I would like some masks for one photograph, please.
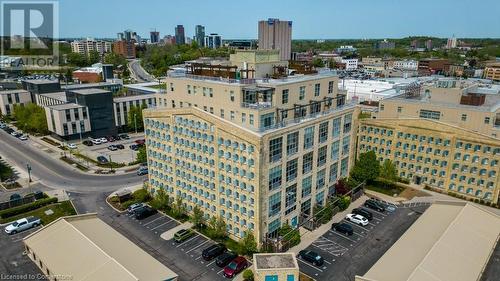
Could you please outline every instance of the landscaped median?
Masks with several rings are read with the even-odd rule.
[[[49,198],[40,199],[34,202],[15,207],[0,211],[0,224],[11,222],[22,218],[30,216],[34,216],[40,218],[43,224],[45,225],[51,222],[60,217],[64,216],[75,215],[76,211],[70,201],[66,201],[58,202],[57,198],[53,197]]]

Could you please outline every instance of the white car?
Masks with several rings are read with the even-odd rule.
[[[95,145],[101,144],[101,143],[100,139],[91,139],[91,142]]]
[[[368,221],[366,218],[360,215],[354,214],[348,214],[345,219],[351,222],[359,225],[364,226],[368,225],[369,222]]]
[[[127,211],[129,214],[133,214],[135,211],[136,210],[141,208],[145,206],[143,203],[135,203],[131,205],[127,208]]]
[[[24,218],[23,218],[16,221],[12,223],[5,227],[5,232],[8,234],[15,234],[28,229],[41,225],[41,220],[37,217],[32,216]]]
[[[77,147],[77,145],[73,143],[68,143],[67,146],[69,149],[76,149]]]
[[[28,139],[27,135],[22,135],[18,138],[23,141],[24,141]]]
[[[109,141],[104,137],[103,137],[99,139],[101,143],[106,143]]]

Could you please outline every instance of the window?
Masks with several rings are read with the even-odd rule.
[[[303,100],[305,97],[305,86],[300,86],[299,91],[299,100]]]
[[[313,152],[309,152],[303,156],[303,166],[302,173],[305,174],[311,171],[312,169],[313,156]]]
[[[329,179],[330,183],[332,183],[336,181],[338,174],[338,162],[336,162],[330,166],[329,175]]]
[[[326,170],[324,169],[317,173],[316,185],[316,189],[318,189],[318,190],[324,187],[325,185],[325,178]]]
[[[233,122],[235,117],[235,112],[234,111],[230,111],[230,118]]]
[[[400,113],[402,112],[402,107],[398,106],[397,108],[397,112]]]
[[[319,125],[319,143],[321,143],[325,142],[328,138],[328,122],[324,122]]]
[[[281,225],[281,223],[280,218],[278,218],[270,223],[269,224],[268,229],[268,233],[271,233],[277,230]]]
[[[334,81],[329,81],[328,88],[328,94],[332,94],[333,93],[334,85]]]
[[[347,176],[348,168],[348,157],[347,157],[343,159],[342,158],[341,165],[341,177],[345,177]]]
[[[246,113],[242,113],[241,115],[241,119],[242,123],[246,123]]]
[[[275,167],[270,169],[269,172],[269,190],[272,190],[278,188],[280,185],[281,187],[282,179],[282,171],[281,166],[277,166]]]
[[[277,138],[270,140],[269,145],[269,160],[270,162],[274,162],[280,160],[282,157],[282,137],[278,137],[280,138]]]
[[[284,89],[283,91],[282,89],[282,104],[287,104],[288,102],[289,91],[288,89]]]
[[[231,102],[234,102],[235,98],[234,92],[232,89],[230,92],[230,98]]]
[[[342,155],[347,155],[349,154],[350,140],[350,136],[347,136],[343,138],[342,143]]]
[[[314,92],[314,96],[319,96],[320,94],[320,83],[316,83],[315,86]]]
[[[425,110],[421,109],[419,114],[420,118],[425,118],[430,119],[439,120],[440,118],[441,113],[438,111]]]
[[[333,128],[332,132],[333,138],[336,138],[340,136],[341,117],[340,119],[340,117],[338,118],[333,119]]]
[[[380,111],[384,111],[384,104],[380,104]]]
[[[293,132],[295,133],[288,134],[287,137],[287,155],[289,156],[294,154],[298,152],[298,148],[299,132]]]
[[[292,206],[295,205],[297,196],[297,184],[293,184],[293,185],[286,188],[285,207],[287,209]]]
[[[308,177],[303,179],[302,182],[302,198],[309,196],[311,193],[312,181],[312,177],[310,176]]]
[[[253,125],[254,123],[254,115],[253,114],[249,114],[249,124]]]
[[[327,147],[326,145],[318,149],[318,154],[317,165],[318,167],[322,166],[326,163],[327,153]]]
[[[324,191],[319,192],[316,196],[316,204],[320,206],[323,206],[324,198]]]
[[[491,123],[490,122],[490,117],[485,117],[484,119],[484,123],[487,124]]]
[[[223,118],[224,118],[224,109],[220,109],[220,117]]]
[[[344,128],[343,132],[346,133],[350,132],[351,128],[352,117],[352,113],[348,114],[346,114],[344,118]]]
[[[274,194],[269,197],[269,217],[271,217],[277,214],[281,211],[281,191],[278,192]]]
[[[314,142],[314,127],[307,127],[309,128],[305,128],[304,137],[304,149],[307,149],[313,146]]]
[[[461,117],[461,121],[467,121],[467,114],[462,114]]]
[[[289,161],[288,160],[286,167],[286,180],[287,182],[292,181],[297,177],[297,173],[298,159],[294,159]]]
[[[331,156],[332,160],[337,160],[339,157],[339,151],[340,143],[339,141],[335,141],[332,145],[331,152]]]

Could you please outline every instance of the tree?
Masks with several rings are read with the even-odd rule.
[[[179,218],[183,216],[186,212],[182,197],[178,196],[177,195],[173,208],[173,215],[177,218]]]
[[[80,67],[88,66],[88,61],[86,56],[82,54],[72,52],[72,53],[67,54],[67,60],[68,64]]]
[[[226,229],[226,224],[223,217],[221,216],[216,217],[212,216],[209,222],[209,225],[210,231],[212,235],[211,236],[215,239],[222,239],[226,237],[227,236]]]
[[[360,155],[351,171],[350,177],[359,182],[368,181],[366,182],[371,182],[379,176],[380,172],[380,164],[378,160],[374,151],[369,151],[361,154]]]
[[[344,178],[340,178],[335,185],[335,193],[339,195],[343,195],[348,193],[350,190],[350,188],[348,184],[346,179]]]
[[[165,191],[165,190],[161,188],[159,189],[158,189],[155,196],[151,202],[152,207],[156,209],[162,210],[166,210],[165,211],[171,208],[170,205],[170,200],[169,196]]]
[[[298,229],[297,228],[293,229],[289,224],[284,224],[278,231],[278,233],[281,237],[283,241],[284,242],[288,244],[288,247],[292,247],[299,244],[301,240],[300,234]]]
[[[101,60],[101,55],[96,51],[91,51],[88,56],[87,60],[89,61],[87,62],[89,65],[97,63]]]
[[[335,69],[336,67],[336,63],[333,59],[329,59],[328,63],[328,67],[331,69]]]
[[[250,230],[246,230],[244,234],[244,236],[240,241],[239,243],[242,250],[243,250],[243,254],[248,255],[252,255],[252,254],[257,252],[258,251],[257,247],[257,243],[253,234]]]
[[[139,131],[143,131],[144,129],[143,117],[142,112],[147,107],[144,103],[139,106],[131,106],[128,115],[127,125],[130,131],[135,131],[135,130]]]
[[[204,222],[204,214],[202,210],[196,205],[193,209],[191,218],[190,219],[193,224],[196,228],[199,228]]]
[[[253,281],[254,279],[254,274],[252,270],[250,269],[246,269],[243,273],[243,279],[246,281]]]
[[[16,126],[20,129],[25,132],[36,134],[47,134],[48,130],[45,109],[33,103],[28,103],[23,106],[18,104],[14,105],[13,116],[16,121]]]
[[[398,179],[396,166],[390,159],[386,159],[383,163],[380,169],[380,175],[379,175],[383,180],[386,185],[388,184],[391,185]]]
[[[346,210],[350,204],[351,202],[351,197],[349,196],[341,196],[337,204],[337,205],[341,211]]]
[[[312,62],[312,65],[315,67],[324,67],[324,62],[319,58],[314,58]]]
[[[327,223],[332,219],[333,215],[333,206],[332,204],[328,199],[325,206],[315,205],[313,209],[313,213],[315,221],[320,223],[323,224]]]
[[[147,156],[146,147],[144,146],[140,146],[142,147],[139,147],[137,155],[136,162],[141,163],[147,163]]]

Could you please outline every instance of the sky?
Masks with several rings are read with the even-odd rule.
[[[200,24],[206,26],[206,33],[220,33],[224,39],[250,39],[257,38],[257,22],[270,17],[293,21],[292,39],[343,39],[398,38],[423,35],[446,38],[454,35],[459,38],[467,37],[472,38],[500,38],[500,0],[315,0],[130,0],[59,0],[59,25],[60,37],[80,37],[115,38],[117,32],[129,29],[137,32],[140,36],[149,38],[149,32],[155,29],[160,32],[161,37],[168,34],[174,34],[174,28],[178,23],[185,26],[186,36],[193,37],[195,25]]]

